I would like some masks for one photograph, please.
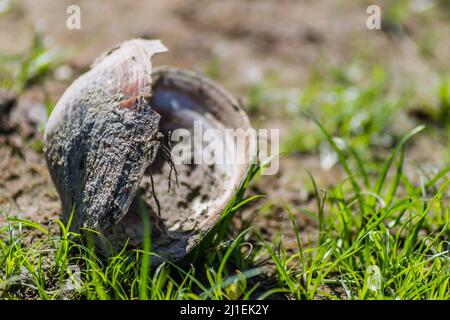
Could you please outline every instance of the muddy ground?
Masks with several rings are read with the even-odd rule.
[[[366,24],[368,4],[379,3],[383,10],[390,2],[372,1],[348,1],[244,0],[213,1],[199,0],[135,1],[131,6],[130,1],[60,1],[30,0],[17,2],[16,8],[0,17],[0,52],[7,54],[22,54],[28,50],[36,27],[43,35],[47,45],[65,50],[68,58],[64,63],[65,73],[60,70],[29,86],[18,96],[3,93],[0,103],[0,208],[9,215],[25,217],[44,223],[59,216],[60,208],[58,197],[50,181],[40,143],[42,128],[46,118],[46,98],[56,102],[73,79],[87,69],[96,57],[115,44],[127,39],[139,37],[161,39],[169,49],[168,53],[155,58],[154,65],[165,64],[212,74],[216,80],[245,101],[251,88],[273,72],[277,74],[277,87],[301,88],[308,83],[312,70],[322,63],[334,66],[349,64],[357,58],[372,64],[381,63],[391,71],[394,83],[407,83],[416,86],[416,94],[424,100],[433,99],[428,89],[435,83],[437,74],[448,69],[450,58],[450,24],[444,10],[435,9],[436,15],[424,21],[414,16],[406,24],[406,33],[387,23],[382,30],[367,30]],[[320,187],[335,186],[345,176],[338,165],[326,170],[321,165],[316,152],[289,153],[281,159],[280,172],[275,176],[267,176],[258,180],[251,192],[270,195],[247,210],[244,214],[253,215],[258,226],[269,235],[281,230],[286,234],[287,246],[295,246],[295,240],[290,238],[290,226],[283,205],[284,201],[294,207],[314,207],[312,192],[305,187],[308,171],[312,172]],[[446,141],[428,137],[420,137],[408,151],[408,164],[419,163],[425,167],[440,168],[445,162]],[[296,126],[275,102],[260,109],[258,113],[251,113],[251,122],[258,127],[280,128],[282,141],[292,134],[291,128]],[[67,5],[79,4],[82,13],[81,30],[68,30],[65,26]],[[415,43],[423,40],[431,29],[435,30],[432,56],[422,57]],[[314,219],[297,212],[298,226],[305,237],[312,236],[317,225]],[[411,1],[418,5],[430,3],[436,6],[442,5],[439,1]],[[405,112],[405,123],[417,121]],[[0,215],[0,223],[4,223],[6,215]],[[401,119],[396,125],[404,125]]]

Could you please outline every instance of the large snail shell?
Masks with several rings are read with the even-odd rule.
[[[132,244],[140,244],[143,234],[142,209],[150,213],[152,244],[152,250],[172,260],[182,258],[195,246],[203,234],[211,229],[246,173],[248,162],[241,164],[187,164],[177,165],[179,183],[168,190],[167,180],[171,169],[161,150],[162,137],[176,128],[193,129],[195,121],[201,121],[203,129],[214,128],[224,132],[226,128],[250,129],[248,119],[235,99],[221,87],[206,78],[193,73],[172,68],[157,68],[152,72],[150,59],[152,55],[166,50],[160,41],[132,40],[123,43],[100,58],[89,71],[74,82],[66,91],[58,103],[47,124],[45,138],[47,160],[51,175],[62,201],[64,221],[68,221],[73,209],[72,230],[84,227],[100,230],[112,244],[120,246],[127,240]],[[161,217],[159,216],[154,190],[159,200]],[[247,144],[244,154],[249,152]]]

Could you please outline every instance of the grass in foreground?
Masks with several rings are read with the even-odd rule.
[[[332,190],[319,190],[311,176],[317,204],[315,212],[286,206],[286,219],[291,219],[298,245],[295,252],[286,250],[283,245],[283,235],[269,241],[254,227],[237,231],[230,228],[229,222],[238,210],[256,200],[257,196],[245,198],[244,193],[250,182],[260,169],[256,166],[252,167],[247,177],[224,212],[218,225],[203,240],[198,248],[183,262],[177,265],[167,262],[153,270],[149,268],[152,255],[150,242],[146,240],[142,250],[123,250],[108,259],[97,256],[93,245],[87,241],[80,242],[80,236],[71,232],[60,222],[56,222],[62,232],[56,237],[53,226],[42,226],[26,220],[9,217],[7,225],[0,227],[0,298],[5,299],[29,298],[37,299],[262,299],[279,297],[298,299],[450,299],[449,213],[449,166],[415,187],[403,173],[406,143],[423,127],[418,127],[402,139],[375,177],[366,172],[357,152],[351,152],[352,157],[344,157],[342,146],[338,146],[321,124],[316,122],[338,155],[340,163],[349,176]],[[318,236],[309,243],[301,243],[294,216],[299,212],[314,216],[319,222]],[[251,225],[250,221],[243,221],[242,226]]]

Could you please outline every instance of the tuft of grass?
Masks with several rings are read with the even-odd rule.
[[[271,244],[261,238],[276,266],[280,290],[288,293],[299,299],[448,299],[450,295],[449,237],[450,233],[448,226],[450,211],[448,193],[450,182],[448,175],[450,167],[446,167],[435,176],[414,188],[403,172],[404,148],[407,141],[424,127],[418,127],[404,137],[394,150],[383,168],[378,174],[375,184],[370,188],[354,177],[347,158],[339,157],[341,164],[349,174],[349,178],[333,189],[326,191],[321,195],[316,194],[318,200],[319,233],[317,242],[301,244],[297,237],[298,251],[290,256],[280,239]],[[295,211],[288,207],[286,209],[293,222],[294,231],[298,234],[294,219]],[[331,140],[329,133],[318,123],[327,139]],[[341,152],[340,148],[331,142],[337,153]],[[314,187],[316,181],[311,177]]]
[[[26,53],[21,55],[8,55],[0,53],[0,73],[1,77],[0,86],[14,91],[21,94],[29,85],[40,81],[52,72],[59,65],[63,62],[65,55],[60,49],[54,48],[49,48],[45,45],[44,36],[41,32],[35,32],[30,47]]]

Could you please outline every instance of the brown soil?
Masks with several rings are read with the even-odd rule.
[[[45,110],[42,104],[35,102],[19,100],[17,104],[15,102],[12,113],[3,117],[0,131],[4,131],[0,136],[0,207],[3,211],[0,215],[0,224],[4,224],[8,216],[27,218],[43,223],[59,217],[60,207],[58,196],[51,183],[44,157],[40,149],[39,142],[42,138],[42,134],[36,130],[37,124],[33,118],[30,110]]]

